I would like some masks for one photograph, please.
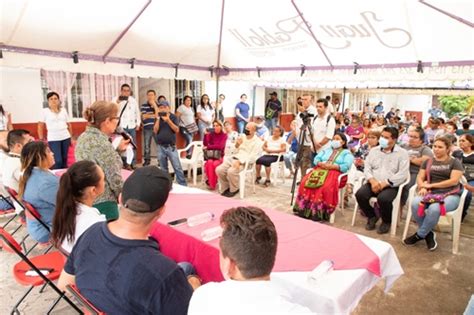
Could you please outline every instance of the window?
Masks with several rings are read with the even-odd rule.
[[[192,97],[192,106],[196,112],[197,107],[200,103],[201,96],[204,92],[204,82],[195,80],[174,80],[175,94],[175,98],[176,110],[183,102],[184,97],[188,95]]]

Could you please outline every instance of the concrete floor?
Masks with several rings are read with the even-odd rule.
[[[451,252],[452,244],[447,233],[437,233],[438,247],[436,251],[429,252],[423,242],[414,247],[406,247],[401,244],[401,237],[403,224],[399,225],[396,238],[386,235],[380,236],[374,231],[365,231],[365,219],[358,216],[355,227],[351,226],[353,203],[351,199],[349,208],[343,213],[337,212],[334,226],[367,236],[377,238],[389,243],[394,247],[405,273],[402,277],[398,279],[388,294],[383,293],[383,283],[381,282],[365,295],[352,314],[462,314],[466,307],[471,296],[474,292],[474,209],[462,225],[459,254],[454,256]],[[257,186],[255,195],[249,189],[246,194],[245,201],[258,205],[269,207],[291,214],[290,199],[290,192],[291,180],[286,180],[285,184],[273,185],[269,187]],[[0,256],[0,314],[8,314],[18,295],[24,292],[25,288],[17,284],[11,277],[11,268],[16,260],[15,256],[1,251]],[[41,295],[36,288],[34,292],[20,308],[21,312],[25,314],[43,314],[55,298],[55,294],[49,289]],[[74,312],[62,301],[57,308],[54,314],[74,314]],[[412,234],[415,230],[415,223],[409,228]],[[205,189],[204,185],[198,182],[197,187]]]

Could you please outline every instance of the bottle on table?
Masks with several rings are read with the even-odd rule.
[[[205,212],[205,213],[198,214],[190,217],[187,219],[187,223],[189,227],[193,227],[201,224],[209,222],[214,219],[215,215],[213,213],[209,212]]]

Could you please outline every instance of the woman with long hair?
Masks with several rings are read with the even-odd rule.
[[[103,193],[105,184],[104,177],[104,173],[98,165],[91,161],[85,161],[75,163],[61,176],[56,201],[56,208],[53,220],[53,228],[51,236],[52,242],[56,247],[60,247],[68,253],[70,253],[77,239],[92,225],[98,222],[107,220],[97,209],[92,207],[95,200],[99,195]]]
[[[20,179],[19,186],[19,197],[33,206],[39,213],[43,222],[51,228],[56,202],[56,196],[59,184],[59,178],[49,170],[53,166],[55,162],[53,153],[45,143],[40,141],[26,143],[21,152],[21,167],[23,174]],[[49,242],[50,233],[38,220],[27,218],[27,228],[28,232],[33,239],[41,243]]]
[[[201,101],[197,108],[196,114],[197,114],[198,121],[198,125],[200,136],[201,142],[204,138],[204,135],[207,128],[211,128],[215,117],[215,111],[213,107],[209,101],[209,97],[206,93],[201,96]]]
[[[352,165],[354,158],[347,146],[347,137],[342,133],[336,132],[331,142],[331,147],[321,151],[317,155],[314,160],[315,167],[307,174],[302,178],[295,204],[293,209],[294,213],[302,217],[316,221],[329,220],[330,215],[334,212],[338,203],[338,188],[339,190],[338,178],[341,173],[346,173]]]
[[[461,189],[460,180],[463,174],[463,168],[461,162],[449,155],[450,151],[451,142],[442,136],[434,140],[433,147],[433,152],[434,158],[424,161],[421,165],[417,178],[417,196],[414,197],[411,206],[411,210],[416,221],[419,227],[417,232],[403,241],[405,245],[413,245],[423,239],[425,239],[428,250],[432,251],[437,248],[436,235],[432,230],[437,225],[439,218],[447,212],[453,211],[459,206]]]
[[[49,146],[54,153],[55,158],[55,162],[53,169],[67,168],[67,157],[68,151],[71,141],[72,129],[67,112],[61,105],[59,94],[55,92],[50,92],[47,94],[48,108],[44,108],[43,111],[42,120],[38,122],[38,135],[40,140],[47,139]],[[47,136],[44,138],[44,129],[45,125],[47,129]]]
[[[455,151],[452,155],[457,158],[462,162],[464,169],[464,175],[467,181],[467,185],[472,186],[474,185],[474,136],[470,134],[462,134],[459,139],[459,146],[460,150]],[[463,221],[467,213],[472,200],[472,192],[468,191],[465,201],[463,210],[462,219]]]
[[[217,179],[216,169],[223,161],[226,145],[228,135],[224,131],[224,126],[222,122],[218,120],[213,122],[213,130],[205,134],[203,143],[204,149],[208,152],[213,152],[212,157],[208,157],[204,165],[204,168],[207,179],[206,183],[211,190],[215,190],[217,183],[218,177]]]
[[[187,147],[192,141],[195,133],[199,130],[195,120],[195,114],[194,110],[192,106],[192,96],[185,96],[183,100],[183,104],[178,107],[176,111],[176,115],[179,119],[179,126],[181,134],[184,136],[186,145]],[[186,156],[190,157],[192,151],[189,149]]]
[[[105,187],[104,191],[94,202],[94,207],[96,208],[110,220],[118,218],[118,198],[122,188],[123,182],[121,174],[122,162],[119,153],[125,151],[130,140],[121,140],[116,151],[109,140],[115,131],[119,120],[118,113],[118,105],[112,102],[102,101],[96,101],[84,111],[84,117],[88,123],[86,129],[78,139],[75,152],[76,161],[87,160],[93,161],[102,169],[105,174]]]

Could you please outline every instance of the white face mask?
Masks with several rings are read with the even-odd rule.
[[[331,142],[331,146],[333,149],[337,149],[341,147],[342,147],[342,146],[341,142],[336,140],[332,140]]]

